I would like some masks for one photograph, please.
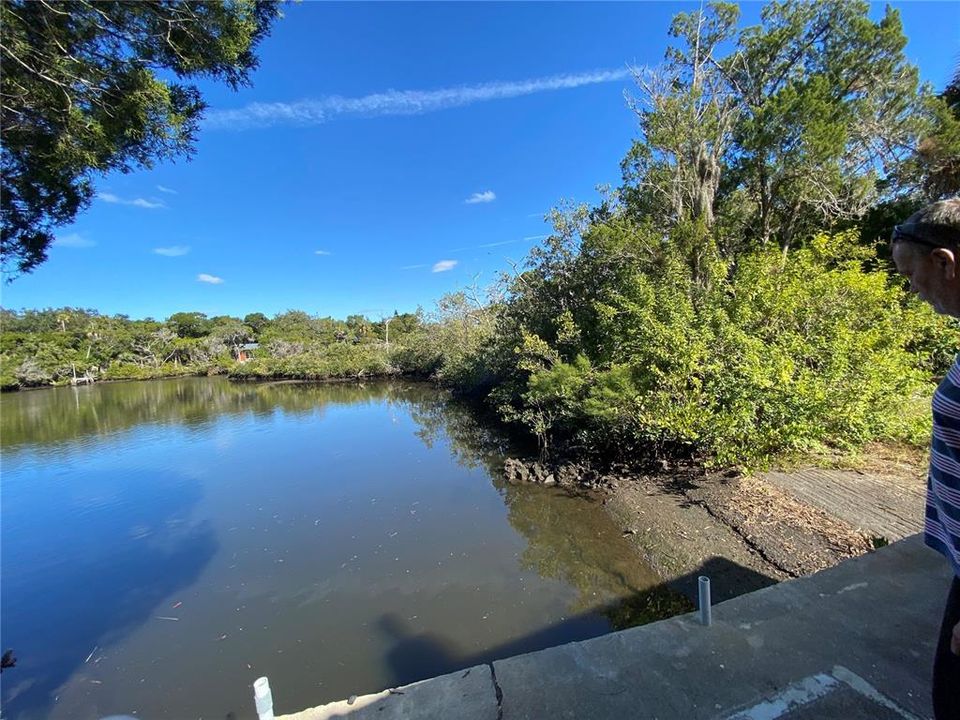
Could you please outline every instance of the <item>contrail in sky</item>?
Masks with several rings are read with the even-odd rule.
[[[209,110],[203,123],[207,128],[222,129],[248,129],[282,125],[304,126],[322,124],[340,116],[374,117],[392,115],[415,115],[491,101],[623,80],[631,74],[627,68],[612,70],[603,70],[574,74],[565,74],[519,81],[499,82],[431,90],[391,90],[354,98],[333,96],[289,102],[253,103],[241,108]]]

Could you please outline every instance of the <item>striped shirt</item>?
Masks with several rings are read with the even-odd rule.
[[[960,577],[960,354],[935,392],[932,403],[933,417],[933,431],[927,487],[926,511],[924,532],[926,544],[945,555],[951,562],[955,575]]]

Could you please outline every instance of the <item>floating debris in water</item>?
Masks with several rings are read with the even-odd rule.
[[[165,616],[156,616],[157,619],[159,619],[167,621],[178,621],[181,619],[177,617]]]

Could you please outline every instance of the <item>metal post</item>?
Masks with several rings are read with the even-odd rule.
[[[699,576],[699,607],[701,624],[709,627],[712,623],[710,582],[709,578],[705,576]]]
[[[253,686],[254,690],[255,702],[259,720],[274,720],[273,703],[271,691],[267,677],[261,677],[254,682]]]

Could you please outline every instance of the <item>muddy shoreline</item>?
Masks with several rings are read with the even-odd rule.
[[[714,601],[718,602],[791,578],[813,573],[884,544],[883,538],[872,537],[827,512],[806,504],[759,477],[727,472],[709,472],[693,464],[651,469],[616,466],[602,470],[578,462],[543,463],[531,459],[508,458],[503,465],[506,482],[550,485],[597,494],[626,537],[672,588],[692,599],[696,596],[695,577],[706,573],[712,580]]]

